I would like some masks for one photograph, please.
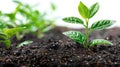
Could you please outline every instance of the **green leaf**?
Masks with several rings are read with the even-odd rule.
[[[7,14],[3,14],[6,16],[11,20],[13,20],[11,21],[15,20],[16,16],[15,18],[15,14],[11,13]]]
[[[1,33],[0,34],[0,41],[3,41],[8,39],[6,35],[7,34]]]
[[[83,24],[84,23],[83,20],[80,19],[76,17],[67,17],[62,19],[66,22],[72,23]]]
[[[89,18],[91,18],[96,14],[99,9],[99,5],[100,4],[96,3],[92,5],[89,10],[90,12]]]
[[[78,7],[78,10],[80,14],[83,18],[89,18],[89,11],[88,7],[81,2],[80,3]]]
[[[7,27],[7,25],[5,23],[1,22],[0,23],[0,30],[2,27],[2,29]]]
[[[101,30],[106,28],[112,25],[115,21],[111,20],[102,20],[98,21],[92,24],[91,29],[94,30]]]
[[[28,45],[34,42],[32,41],[25,41],[23,42],[19,44],[18,44],[17,48],[19,48],[25,45]]]
[[[69,31],[62,33],[67,36],[73,40],[81,44],[84,44],[85,40],[86,40],[85,35],[80,32],[76,31]]]
[[[2,11],[0,11],[0,17],[2,15]]]
[[[11,37],[22,30],[23,30],[23,27],[17,27],[8,29],[7,28],[3,29],[3,32],[9,37]]]
[[[9,40],[5,40],[4,42],[7,48],[10,48],[11,41],[8,39]]]
[[[112,45],[112,43],[106,40],[102,39],[94,39],[96,40],[92,40],[90,43],[90,46],[94,47],[96,45],[106,45],[104,44],[108,45]]]
[[[51,6],[52,10],[56,10],[56,5],[53,3],[51,3]]]
[[[19,3],[16,8],[14,12],[12,13],[15,15],[16,15],[22,5],[23,4]]]
[[[0,34],[0,42],[4,43],[4,45],[8,48],[10,48],[11,41],[10,40],[6,35],[7,34],[1,33]]]
[[[22,4],[23,3],[17,0],[13,0],[13,2],[18,4]]]

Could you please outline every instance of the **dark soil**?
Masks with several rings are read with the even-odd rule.
[[[12,44],[10,49],[0,48],[0,67],[120,67],[120,28],[118,28],[118,27],[105,30],[99,31],[95,31],[90,34],[90,40],[98,38],[103,38],[108,40],[112,42],[113,42],[114,45],[103,45],[95,46],[94,48],[84,49],[82,45],[75,42],[64,35],[61,33],[64,31],[71,30],[67,28],[59,28],[59,27],[57,28],[52,30],[47,33],[46,33],[44,37],[40,39],[38,39],[34,36],[30,35],[26,35],[22,41],[26,40],[27,39],[35,41],[31,44],[24,46],[20,48],[16,48],[16,43],[20,41],[14,42]],[[82,31],[84,34],[84,29],[78,29],[78,31]],[[15,39],[12,40],[15,41]]]

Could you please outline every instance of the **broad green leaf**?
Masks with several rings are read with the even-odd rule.
[[[22,28],[24,27],[17,27],[8,29],[7,28],[3,29],[3,32],[9,37],[13,36],[14,35],[24,29]]]
[[[91,29],[94,30],[101,30],[106,28],[112,25],[115,21],[111,20],[102,20],[98,21],[92,24]]]
[[[25,45],[28,45],[34,42],[32,41],[25,41],[23,42],[19,44],[18,44],[17,48],[19,48]]]
[[[67,36],[73,40],[81,44],[84,44],[85,40],[86,40],[85,35],[80,32],[76,31],[69,31],[62,33]]]
[[[99,9],[99,5],[100,4],[96,3],[92,5],[89,10],[90,12],[89,18],[91,18],[96,14]]]
[[[89,11],[88,7],[81,2],[80,1],[78,8],[78,10],[80,14],[83,18],[89,18]]]
[[[83,24],[84,22],[80,19],[76,17],[67,17],[62,19],[66,22],[72,23]]]
[[[113,44],[109,41],[102,39],[96,39],[94,40],[93,40],[90,42],[90,46],[94,47],[96,45],[111,45]]]

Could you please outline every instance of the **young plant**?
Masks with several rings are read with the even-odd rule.
[[[55,21],[51,19],[47,19],[46,16],[49,14],[47,14],[48,12],[43,13],[36,9],[34,8],[37,7],[33,5],[33,6],[30,5],[17,0],[13,0],[13,3],[14,1],[17,5],[15,9],[11,12],[9,13],[5,13],[0,11],[0,24],[3,23],[6,25],[6,28],[22,27],[26,27],[25,30],[23,30],[21,34],[19,33],[14,34],[16,35],[17,40],[21,40],[23,36],[27,33],[31,33],[37,35],[39,39],[43,34],[45,34],[43,33],[48,31],[55,26],[54,22]],[[54,11],[55,9],[55,5],[53,4],[51,4],[51,10]]]
[[[67,17],[62,19],[66,22],[80,24],[84,26],[86,31],[85,34],[80,33],[82,32],[74,31],[70,31],[62,33],[64,34],[75,41],[81,44],[86,48],[90,47],[88,46],[92,46],[92,47],[96,45],[108,44],[112,44],[112,43],[106,40],[102,39],[96,39],[89,42],[89,35],[92,31],[97,30],[102,30],[112,25],[114,22],[113,20],[101,20],[94,22],[90,28],[89,27],[89,20],[98,12],[99,8],[99,4],[97,3],[94,4],[89,8],[84,4],[81,2],[80,1],[78,8],[79,13],[84,20],[84,22],[82,19],[75,17]]]
[[[0,33],[0,42],[4,44],[7,48],[10,48],[11,40],[10,40],[12,36],[16,34],[17,33],[18,33],[25,28],[20,27],[16,27],[14,28],[9,28],[11,29],[6,28],[2,29]]]
[[[50,19],[48,19],[46,18],[47,14],[45,11],[45,13],[41,13],[40,11],[35,9],[35,7],[28,4],[25,4],[21,2],[17,1],[17,4],[22,4],[22,6],[20,7],[18,12],[21,16],[25,18],[25,20],[20,20],[25,23],[21,23],[21,27],[22,26],[26,27],[26,31],[24,32],[29,33],[31,33],[36,34],[38,38],[41,38],[43,36],[44,32],[46,32],[50,30],[50,29],[54,27],[54,20]],[[54,10],[55,10],[55,8],[54,4],[51,4],[51,9]]]

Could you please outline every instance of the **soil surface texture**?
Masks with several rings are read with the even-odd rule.
[[[56,27],[58,28],[53,29],[46,33],[45,34],[41,39],[37,39],[37,37],[33,35],[28,34],[20,41],[15,41],[17,40],[13,38],[12,40],[12,44],[10,48],[10,49],[3,48],[2,49],[3,45],[1,42],[0,55],[0,67],[120,67],[120,28],[118,27],[116,27],[99,31],[95,31],[90,34],[90,40],[96,39],[100,39],[102,38],[110,41],[114,44],[112,45],[99,45],[94,47],[90,47],[87,49],[84,48],[81,44],[77,43],[69,38],[62,34],[62,32],[70,30],[74,30],[74,29],[65,28],[61,27]],[[24,46],[20,48],[16,48],[18,42],[21,42],[25,40],[33,40],[33,43]],[[86,31],[83,29],[75,29],[75,30],[80,31],[84,33]]]

